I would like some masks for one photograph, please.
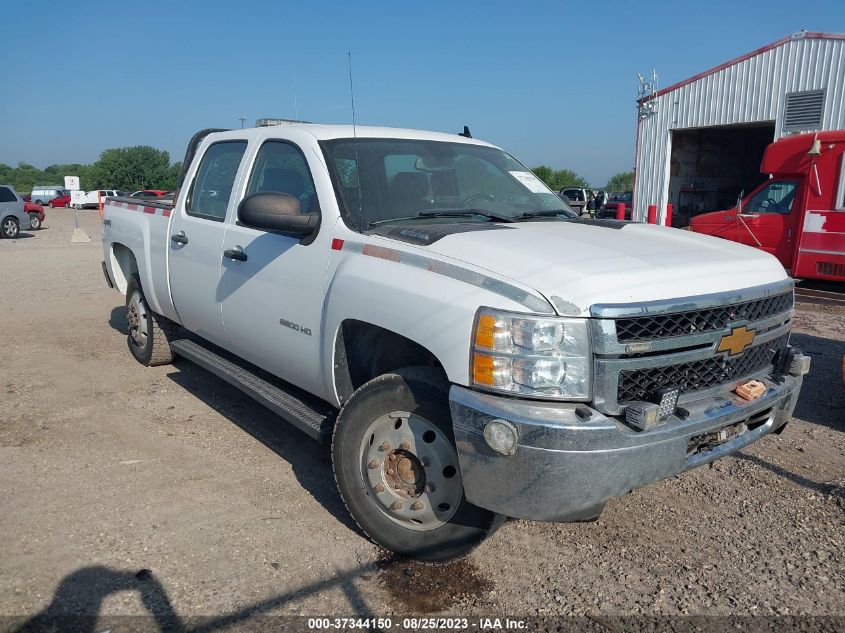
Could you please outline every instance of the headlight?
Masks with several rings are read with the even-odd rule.
[[[483,308],[478,313],[473,334],[472,365],[472,385],[485,389],[543,398],[581,400],[588,400],[590,396],[590,359],[587,320],[576,318],[550,318],[501,312]]]

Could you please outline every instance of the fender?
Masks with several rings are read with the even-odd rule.
[[[119,244],[129,250],[134,256],[138,274],[147,302],[153,311],[179,323],[179,319],[171,298],[168,279],[168,263],[166,257],[152,257],[151,253],[169,253],[169,216],[140,212],[110,202],[105,206],[104,219],[109,220],[119,217],[121,221],[112,223],[104,223],[103,230],[104,259],[119,292],[125,293],[127,278],[121,262],[116,258],[113,246]],[[161,213],[163,209],[156,209]]]
[[[477,310],[483,306],[518,312],[555,314],[552,306],[535,291],[492,276],[488,271],[388,239],[378,239],[351,233],[342,248],[332,252],[337,260],[335,271],[327,288],[323,337],[323,356],[327,391],[337,402],[341,400],[335,380],[335,345],[343,320],[352,319],[375,325],[405,337],[428,350],[437,358],[452,383],[468,386],[471,332]]]

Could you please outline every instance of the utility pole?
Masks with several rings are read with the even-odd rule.
[[[243,129],[246,118],[247,117],[241,116],[240,115],[239,120],[241,124],[241,129]]]

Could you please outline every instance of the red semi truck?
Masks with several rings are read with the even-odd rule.
[[[760,170],[771,177],[745,197],[732,209],[698,215],[691,220],[691,230],[757,247],[776,256],[793,277],[845,282],[845,157],[845,129],[791,136],[776,141],[766,148]]]

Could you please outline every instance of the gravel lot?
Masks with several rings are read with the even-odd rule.
[[[184,361],[166,367],[144,368],[125,349],[123,298],[106,287],[100,268],[99,220],[95,211],[78,214],[92,243],[70,244],[74,212],[48,209],[46,229],[15,241],[0,241],[0,321],[4,332],[0,364],[3,403],[0,430],[0,615],[24,617],[64,614],[206,616],[208,629],[254,622],[253,618],[277,614],[523,616],[586,615],[603,629],[614,630],[607,618],[635,615],[844,616],[845,395],[839,363],[845,352],[845,313],[823,308],[801,308],[792,341],[814,357],[795,417],[783,435],[763,439],[736,456],[637,491],[609,503],[599,522],[576,524],[547,524],[510,520],[469,559],[446,567],[423,567],[391,559],[363,538],[349,520],[335,489],[328,452],[216,378]],[[0,628],[12,628],[23,620],[5,618]]]

